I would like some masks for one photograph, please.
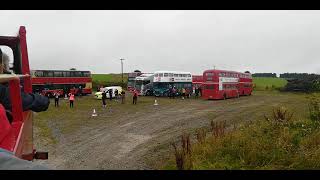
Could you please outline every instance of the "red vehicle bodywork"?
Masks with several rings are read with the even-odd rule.
[[[92,78],[90,77],[32,77],[32,85],[43,85],[47,84],[58,85],[64,85],[81,84],[92,83]],[[60,89],[50,89],[48,90],[42,90],[42,94],[47,95],[50,93],[57,92],[55,91],[61,92]],[[91,94],[92,92],[92,88],[87,88],[83,87],[82,90],[82,94]],[[70,88],[69,93],[73,92],[71,93],[77,94],[81,90],[78,88]],[[62,91],[62,95],[64,95],[63,89]]]
[[[51,97],[55,95],[53,94],[59,93],[60,96],[64,96],[64,92],[63,89],[55,89],[53,90],[43,90],[41,91],[41,95],[47,96]]]
[[[18,36],[0,36],[0,45],[4,45],[11,48],[14,54],[14,65],[13,69],[15,73],[21,75],[4,75],[0,77],[0,82],[9,84],[10,97],[10,101],[12,105],[12,115],[13,119],[12,123],[2,124],[5,126],[0,126],[0,147],[9,151],[13,152],[16,157],[28,160],[33,160],[34,158],[38,158],[39,153],[37,153],[33,146],[33,128],[32,126],[33,114],[31,111],[27,111],[23,112],[22,106],[22,102],[20,90],[21,80],[23,80],[23,91],[27,93],[31,93],[32,89],[28,57],[26,39],[26,31],[24,26],[21,26],[19,30]],[[48,157],[44,157],[45,160]]]
[[[202,94],[202,98],[207,99],[222,99],[242,96],[243,95],[251,95],[253,89],[252,86],[252,79],[251,74],[232,71],[218,70],[206,70],[203,74],[203,81]]]
[[[193,87],[201,87],[203,83],[203,75],[192,75],[192,81]]]

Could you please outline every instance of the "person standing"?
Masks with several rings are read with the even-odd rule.
[[[103,107],[106,108],[106,102],[107,96],[106,98],[106,93],[104,90],[102,93],[102,99]]]
[[[136,90],[134,90],[133,95],[133,104],[137,104],[137,100],[138,94]]]
[[[169,98],[171,99],[173,96],[173,89],[170,85],[169,90]]]
[[[195,98],[198,98],[199,94],[199,88],[197,86],[195,89]]]
[[[122,102],[120,103],[124,104],[125,102],[125,91],[122,91],[121,94],[121,98]]]
[[[69,93],[69,100],[70,108],[73,108],[74,104],[74,99],[75,101],[74,94],[72,93],[73,92]]]
[[[175,99],[176,91],[176,87],[174,86],[172,90],[172,98]]]
[[[112,100],[112,96],[113,90],[111,88],[107,91],[109,92],[109,98],[111,102]]]
[[[55,92],[54,94],[55,102],[55,107],[59,107],[59,96],[60,96],[59,92]]]
[[[80,99],[82,95],[82,86],[79,86],[79,91],[78,89],[79,93],[78,91],[79,94]]]
[[[188,88],[186,88],[186,97],[189,98],[190,96],[190,89]]]
[[[182,88],[182,99],[186,99],[185,98],[186,91],[185,88]]]
[[[114,91],[116,101],[117,101],[119,93],[118,94],[118,89],[115,89],[115,93]]]

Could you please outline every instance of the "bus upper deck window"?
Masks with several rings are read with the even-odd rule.
[[[168,77],[168,73],[164,73],[164,77]]]
[[[191,74],[188,74],[188,77],[191,77]]]
[[[179,77],[182,77],[182,74],[179,74]]]
[[[169,73],[169,77],[173,77],[173,73]]]
[[[178,74],[174,74],[174,77],[178,77]]]
[[[158,77],[158,74],[154,74],[154,77]]]
[[[187,77],[187,74],[183,74],[183,77]]]
[[[163,77],[163,73],[159,73],[159,77]]]
[[[213,76],[213,73],[209,72],[205,74],[207,75],[206,76],[210,77]]]

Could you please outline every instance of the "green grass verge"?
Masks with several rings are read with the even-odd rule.
[[[253,80],[254,86],[254,90],[273,90],[275,89],[284,87],[287,83],[287,80],[286,80],[282,78],[263,77],[254,77]]]
[[[215,137],[213,131],[207,133],[204,143],[198,140],[191,145],[191,154],[184,155],[182,159],[183,169],[271,169],[320,169],[320,110],[319,106],[320,98],[319,94],[302,96],[298,104],[286,104],[287,108],[280,106],[275,109],[275,113],[271,112],[266,112],[266,117],[262,117],[253,122],[242,123],[241,126],[231,130],[220,137]],[[172,155],[172,158],[164,165],[162,169],[177,169],[176,162],[176,157],[183,155],[183,147],[177,152],[178,156]],[[315,101],[319,104],[314,104],[313,114],[312,119],[309,113],[310,100]]]

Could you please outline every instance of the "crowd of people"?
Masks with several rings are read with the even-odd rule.
[[[170,99],[175,99],[175,97],[180,96],[183,98],[181,99],[190,98],[193,94],[195,98],[199,98],[197,97],[201,96],[201,88],[196,86],[196,87],[193,88],[193,91],[192,91],[188,88],[181,88],[180,90],[178,89],[174,86],[170,86],[169,89],[169,93],[168,95]]]

